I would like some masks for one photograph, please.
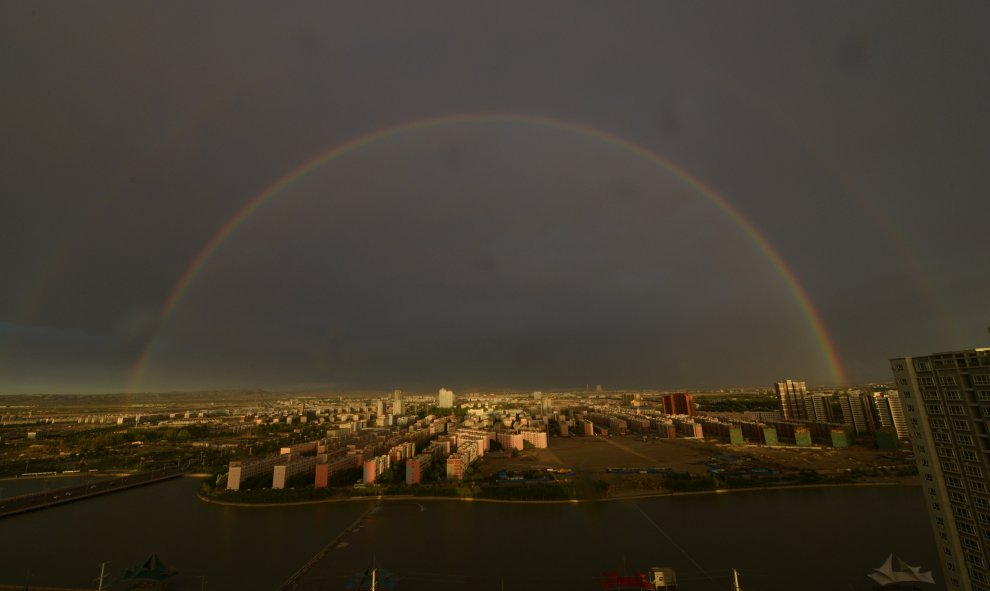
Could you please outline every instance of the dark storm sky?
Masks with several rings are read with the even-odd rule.
[[[0,9],[0,270],[0,393],[236,388],[505,388],[766,386],[780,378],[835,382],[818,335],[783,271],[734,217],[674,171],[625,146],[570,129],[501,118],[432,126],[383,138],[318,167],[249,215],[208,258],[170,314],[163,313],[169,294],[203,248],[244,204],[305,160],[360,136],[419,120],[484,112],[566,121],[641,145],[706,183],[763,235],[811,299],[851,382],[888,379],[886,358],[988,344],[990,317],[990,47],[986,3],[942,5],[902,1],[861,3],[435,3],[274,5],[259,3],[5,3]],[[147,350],[147,363],[136,378],[134,368]]]

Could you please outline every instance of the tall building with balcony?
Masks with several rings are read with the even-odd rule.
[[[875,392],[873,395],[877,416],[877,421],[882,428],[895,430],[899,439],[908,439],[909,435],[906,418],[904,414],[901,400],[898,396],[896,390],[892,390],[885,392]]]
[[[854,428],[856,434],[864,434],[874,431],[873,426],[871,401],[860,394],[851,394],[838,397],[839,405],[841,410],[843,423]]]
[[[786,380],[787,381],[775,383],[774,387],[779,403],[781,411],[785,420],[808,420],[808,415],[805,400],[807,393],[806,383],[802,381],[798,381]]]
[[[662,396],[661,401],[664,413],[670,415],[681,415],[694,416],[694,410],[693,395],[689,393],[670,393]]]
[[[990,435],[987,424],[990,419],[990,349],[982,348],[933,354],[928,356],[893,358],[890,363],[916,459],[948,590],[990,591]],[[887,394],[886,398],[895,399],[898,394]],[[897,427],[891,410],[891,422]]]
[[[810,394],[805,396],[804,400],[806,417],[809,421],[821,423],[825,423],[832,422],[833,416],[831,405],[831,395],[825,394]]]

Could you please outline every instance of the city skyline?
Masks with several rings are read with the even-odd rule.
[[[917,484],[903,479],[917,473],[905,441],[879,420],[861,432],[844,412],[843,423],[783,420],[775,397],[764,392],[715,396],[601,393],[597,390],[581,393],[461,394],[453,408],[441,409],[440,397],[449,391],[410,396],[405,414],[398,415],[377,395],[349,399],[332,394],[300,397],[229,393],[217,397],[142,395],[125,398],[57,396],[27,397],[4,412],[3,470],[10,477],[0,517],[9,517],[13,536],[25,541],[3,556],[0,570],[45,572],[30,582],[69,585],[86,576],[97,558],[117,565],[111,577],[150,547],[177,570],[176,589],[202,588],[204,576],[218,589],[273,588],[287,576],[297,589],[321,588],[360,565],[367,546],[409,589],[463,588],[464,579],[417,586],[424,574],[458,572],[447,564],[426,565],[404,545],[388,548],[393,531],[423,532],[433,550],[444,539],[467,551],[459,571],[491,584],[490,557],[514,539],[546,552],[544,541],[518,534],[536,520],[556,516],[558,527],[578,522],[586,533],[564,536],[579,543],[560,554],[571,559],[583,548],[581,567],[562,569],[555,579],[559,586],[587,588],[628,549],[641,552],[631,563],[655,565],[657,555],[699,589],[719,589],[727,556],[742,573],[773,571],[758,587],[768,589],[798,589],[807,581],[805,556],[796,551],[791,569],[780,569],[782,544],[775,531],[753,526],[755,519],[778,510],[797,517],[787,536],[832,549],[838,566],[815,580],[831,587],[866,589],[865,573],[891,551],[931,570],[924,577],[942,580]],[[123,548],[108,549],[110,540],[65,551],[79,540],[46,533],[51,524],[80,527],[135,508],[147,512]],[[248,532],[265,522],[317,532],[322,541],[296,549],[280,543],[263,547],[267,560],[247,559],[258,541],[242,535],[217,540],[216,518],[228,524],[243,519]],[[418,524],[352,522],[347,507],[378,516],[393,509],[415,516]],[[735,539],[709,535],[704,526],[711,523],[737,530],[753,528],[752,554],[742,554]],[[55,554],[76,556],[76,563],[51,566],[31,549],[52,536]],[[463,544],[465,523],[482,526],[491,551]],[[522,582],[531,576],[518,561],[496,572]],[[601,538],[602,528],[617,525],[606,549],[586,541]],[[152,489],[159,502],[133,502],[135,492]],[[503,509],[504,517],[476,519],[486,507]],[[342,531],[327,526],[326,515],[341,516]],[[858,525],[860,531],[834,527],[839,517]],[[893,576],[889,563],[867,576]],[[603,514],[618,507],[629,517],[619,520]],[[178,502],[193,510],[164,512]],[[285,502],[308,504],[283,511]],[[830,531],[837,545],[820,537]]]
[[[990,277],[985,271],[990,180],[984,172],[989,134],[985,5],[934,8],[921,3],[824,6],[582,6],[560,4],[475,7],[439,2],[383,18],[370,7],[324,7],[304,19],[256,4],[237,11],[120,5],[106,11],[79,6],[2,8],[0,62],[14,83],[1,98],[7,149],[0,165],[0,255],[6,289],[0,291],[0,394],[183,391],[256,388],[284,391],[550,389],[695,389],[768,385],[787,378],[834,386],[889,381],[889,357],[966,349],[985,345]]]

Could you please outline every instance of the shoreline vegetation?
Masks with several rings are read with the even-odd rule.
[[[199,500],[206,503],[232,507],[249,508],[281,507],[343,502],[390,501],[445,501],[512,504],[572,504],[627,501],[656,498],[723,494],[732,493],[784,490],[859,487],[896,486],[918,486],[916,481],[907,482],[901,479],[885,481],[795,484],[731,488],[677,492],[653,492],[625,494],[608,497],[542,500],[538,499],[505,499],[481,497],[422,495],[408,494],[368,494],[349,496],[330,496],[305,500],[287,501],[243,501],[229,500],[205,494],[201,491],[196,494]]]
[[[348,501],[377,500],[443,500],[532,504],[557,504],[627,500],[631,499],[704,494],[722,494],[741,491],[786,490],[800,488],[855,486],[917,485],[916,471],[901,470],[872,473],[857,472],[823,475],[811,470],[802,470],[799,474],[755,478],[691,474],[684,472],[666,472],[647,486],[615,488],[607,481],[570,478],[541,480],[506,486],[485,478],[460,482],[455,485],[435,484],[411,487],[398,483],[360,488],[349,486],[334,486],[318,489],[307,486],[290,487],[285,489],[254,488],[235,491],[217,490],[215,480],[204,480],[197,494],[200,500],[209,503],[240,507],[279,506]]]

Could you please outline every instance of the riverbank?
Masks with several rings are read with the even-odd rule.
[[[0,586],[0,591],[25,591],[26,589],[30,589],[30,591],[92,591],[91,588],[84,589],[80,588],[56,587],[33,585],[8,585],[4,584]]]
[[[511,547],[521,556],[542,556],[540,561],[519,560],[499,574],[506,577],[505,589],[528,589],[545,574],[547,561],[568,565],[552,587],[585,588],[626,559],[633,565],[668,563],[702,591],[713,591],[726,585],[703,587],[685,551],[709,572],[721,572],[728,556],[741,568],[770,573],[784,561],[799,567],[759,582],[765,591],[792,591],[806,585],[807,544],[779,544],[780,528],[759,527],[765,515],[787,515],[788,540],[812,540],[829,550],[828,588],[847,589],[858,577],[863,583],[852,588],[869,590],[863,575],[894,550],[913,564],[938,565],[921,486],[849,486],[748,494],[626,499],[569,506],[465,501],[458,503],[427,502],[404,496],[387,501],[368,497],[350,503],[244,509],[207,504],[196,497],[202,483],[190,478],[177,479],[1,521],[6,538],[19,541],[0,552],[0,583],[34,583],[67,588],[94,588],[100,563],[106,561],[114,579],[155,552],[194,583],[188,589],[200,589],[200,574],[206,577],[205,588],[219,591],[274,590],[347,527],[349,532],[304,579],[321,583],[295,587],[300,591],[346,587],[347,578],[375,562],[403,579],[398,589],[499,588],[490,580],[491,558]],[[413,580],[423,570],[463,575],[456,586]],[[421,553],[410,552],[410,540],[441,557],[425,569]],[[643,511],[665,530],[667,538],[643,518]],[[369,507],[374,509],[358,528],[351,526]],[[119,535],[120,524],[134,524],[125,536]],[[65,536],[66,523],[83,536]],[[535,527],[554,535],[531,535]],[[264,540],[277,540],[278,552]]]
[[[86,472],[35,473],[29,473],[17,475],[0,477],[0,482],[11,481],[40,480],[48,479],[95,478],[114,477],[127,476],[138,473],[138,471],[125,471],[116,470],[112,471]]]
[[[248,508],[283,507],[345,502],[390,501],[447,501],[477,503],[537,505],[558,505],[623,501],[645,499],[737,493],[762,491],[889,486],[917,486],[917,482],[893,481],[872,481],[865,482],[807,484],[718,489],[699,491],[671,492],[652,492],[640,494],[626,494],[600,498],[584,499],[531,500],[444,496],[390,495],[366,495],[284,502],[259,502],[253,503],[222,500],[208,497],[200,493],[196,495],[202,502],[224,506]]]

